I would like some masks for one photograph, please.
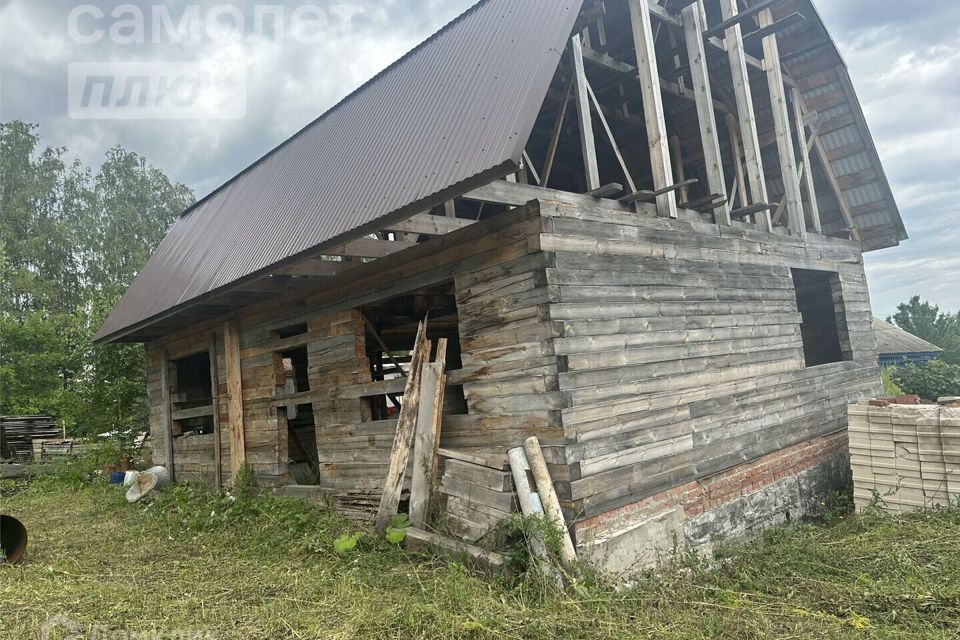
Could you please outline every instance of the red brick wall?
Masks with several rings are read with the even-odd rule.
[[[579,522],[575,525],[578,542],[586,542],[603,533],[617,530],[639,520],[643,520],[672,509],[682,508],[686,517],[692,517],[717,508],[738,498],[755,492],[784,478],[794,476],[848,451],[848,436],[846,431],[814,439],[779,451],[754,461],[730,469],[719,474],[664,491],[648,498]]]

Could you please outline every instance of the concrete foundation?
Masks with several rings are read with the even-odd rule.
[[[822,515],[824,499],[830,491],[842,488],[850,476],[846,434],[837,434],[813,440],[705,479],[666,491],[639,502],[577,524],[578,552],[582,558],[612,577],[624,578],[669,559],[680,550],[691,550],[710,555],[718,542],[729,543],[748,539],[771,527]]]

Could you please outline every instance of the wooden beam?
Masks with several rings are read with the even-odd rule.
[[[389,461],[389,467],[375,521],[376,531],[384,533],[390,521],[397,513],[402,491],[404,477],[408,463],[417,418],[419,410],[420,386],[423,365],[429,357],[429,342],[426,338],[426,326],[422,321],[419,326],[410,370],[399,415],[397,429]]]
[[[649,4],[644,0],[628,0],[630,9],[632,31],[637,57],[637,66],[640,82],[655,191],[673,185],[673,176],[670,161],[669,147],[656,54]],[[674,190],[657,197],[658,216],[676,218],[678,214],[676,196]]]
[[[170,417],[174,421],[180,421],[203,417],[213,416],[215,412],[213,405],[211,404],[206,406],[172,412]]]
[[[431,496],[435,488],[445,389],[445,371],[446,367],[447,339],[442,337],[438,342],[436,362],[425,364],[421,384],[420,401],[414,439],[414,458],[410,500],[409,515],[414,527],[423,528],[428,522]]]
[[[327,277],[334,276],[354,266],[347,262],[318,259],[308,259],[286,268],[278,272],[278,275],[286,275],[302,277]]]
[[[801,150],[801,160],[805,169],[801,170],[808,197],[808,208],[814,231],[818,234],[822,234],[822,224],[816,192],[815,183],[811,162],[810,149],[806,139],[805,110],[801,94],[795,87],[791,92],[794,109],[795,126]]]
[[[791,27],[801,22],[805,21],[805,17],[797,11],[765,27],[749,33],[744,36],[744,40],[753,42],[759,39],[761,40],[770,35]]]
[[[599,167],[597,159],[588,90],[588,85],[584,69],[583,48],[580,35],[575,35],[571,40],[571,48],[573,59],[573,66],[575,81],[575,101],[577,110],[587,190],[591,191],[600,187]]]
[[[628,204],[636,202],[649,202],[654,200],[659,196],[665,193],[679,191],[700,181],[696,178],[692,178],[677,184],[669,186],[657,191],[652,191],[642,190],[635,193],[627,195],[618,200],[622,203]]]
[[[417,242],[403,241],[387,241],[364,237],[323,252],[324,255],[337,256],[346,256],[366,258],[380,258],[416,246]]]
[[[384,230],[399,232],[439,236],[470,226],[474,221],[458,218],[448,215],[441,216],[421,213],[401,221],[385,226]]]
[[[214,456],[215,471],[214,476],[215,488],[219,491],[222,487],[222,454],[219,391],[219,373],[215,333],[211,333],[208,342],[208,350],[210,365],[211,394],[212,398],[213,414]]]
[[[840,208],[841,214],[848,226],[851,238],[858,241],[861,241],[861,235],[854,219],[851,211],[835,174],[827,152],[819,134],[815,134],[815,139],[814,148],[823,168],[825,174]]]
[[[162,349],[160,353],[160,406],[161,416],[160,421],[164,431],[164,443],[167,469],[170,474],[171,482],[176,482],[173,437],[173,425],[171,395],[169,375],[170,360],[168,350]]]
[[[734,13],[729,17],[725,14],[722,22],[715,26],[705,31],[703,37],[706,39],[714,37],[726,36],[730,35],[730,29],[735,26],[739,26],[750,20],[760,12],[767,11],[774,5],[782,0],[766,0],[739,12]]]
[[[751,88],[740,24],[736,23],[727,29],[725,42],[731,67],[734,92],[750,190],[750,204],[766,203],[768,199]],[[724,20],[729,20],[738,15],[737,0],[719,0]],[[773,230],[769,210],[758,212],[755,220],[759,229],[765,231]]]
[[[763,38],[764,57],[773,115],[782,179],[784,183],[788,225],[793,234],[805,239],[807,233],[798,171],[782,70],[779,58],[778,36],[773,34]],[[768,8],[759,13],[760,26],[765,27],[773,23],[772,13]]]
[[[709,193],[723,196],[724,204],[713,211],[717,224],[731,225],[730,210],[726,204],[726,187],[718,133],[703,38],[703,27],[699,4],[694,4],[683,8],[682,19],[690,64],[694,93],[696,101]]]
[[[231,482],[235,483],[238,473],[245,462],[245,438],[242,381],[239,332],[237,320],[230,320],[224,324],[224,342],[227,386],[231,466]]]
[[[541,186],[547,187],[554,165],[558,146],[571,96],[575,85],[575,75],[571,75],[568,85],[561,104],[558,110],[553,129],[551,133],[544,165]]]
[[[600,104],[589,82],[587,82],[586,87],[590,98],[596,110],[599,119],[611,145],[615,155],[629,187],[630,192],[635,192],[637,188],[628,168],[618,145]]]
[[[539,186],[541,185],[541,180],[540,176],[535,167],[531,158],[526,150],[524,150],[522,156],[523,161],[526,169],[533,178],[536,184]]]
[[[590,196],[596,198],[607,198],[622,192],[624,190],[622,185],[618,183],[609,183],[591,191],[584,193],[584,195]]]

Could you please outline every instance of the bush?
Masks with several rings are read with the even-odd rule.
[[[904,393],[916,395],[928,400],[934,401],[941,397],[960,396],[960,365],[951,365],[939,360],[934,360],[919,366],[912,364],[893,372],[893,381],[902,389]]]

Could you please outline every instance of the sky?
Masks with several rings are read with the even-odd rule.
[[[118,144],[139,154],[202,197],[334,105],[337,101],[469,7],[474,0],[357,0],[241,2],[189,2],[182,0],[131,3],[54,0],[0,0],[0,120],[21,119],[36,123],[45,144],[68,147],[70,155],[96,167],[108,148]],[[960,89],[960,2],[953,0],[814,0],[846,61],[911,239],[897,248],[867,253],[866,264],[874,310],[881,317],[894,313],[898,304],[917,294],[949,311],[960,311]],[[195,100],[199,86],[204,119],[185,119],[176,106]],[[104,69],[118,80],[108,109],[105,85],[86,85]],[[151,99],[164,106],[143,119],[143,112],[118,108],[125,105],[143,106]],[[134,81],[146,74],[153,79],[150,94]],[[197,32],[180,18],[197,14]],[[177,84],[186,73],[195,84]],[[121,78],[131,95],[121,96]],[[159,85],[160,79],[169,81],[166,93]]]

